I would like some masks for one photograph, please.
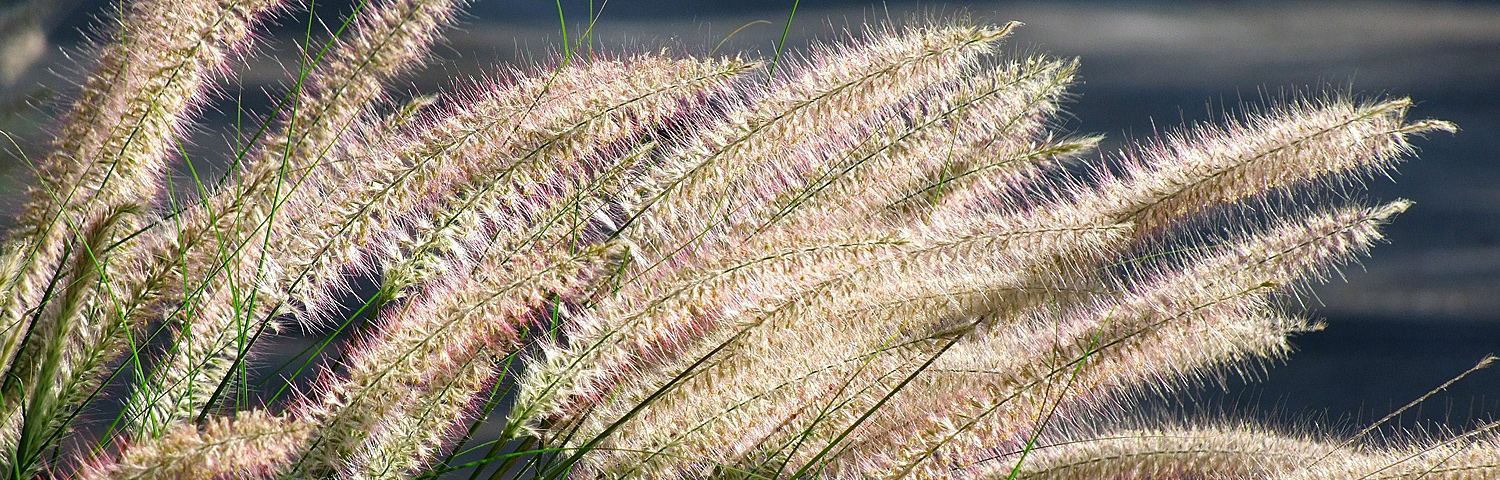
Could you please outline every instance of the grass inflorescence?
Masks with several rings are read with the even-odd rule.
[[[1500,477],[1500,438],[1487,426],[1459,435],[1380,443],[1229,420],[1153,421],[1134,402],[1288,354],[1290,336],[1322,325],[1284,309],[1285,299],[1381,242],[1380,227],[1412,204],[1404,200],[1372,205],[1313,193],[1389,170],[1412,153],[1411,138],[1455,127],[1443,121],[1407,119],[1411,101],[1328,93],[1281,102],[1216,125],[1194,125],[1091,160],[1100,138],[1060,133],[1057,117],[1078,69],[1076,60],[999,54],[998,45],[1020,24],[986,25],[955,18],[870,27],[846,41],[783,57],[784,34],[771,61],[655,52],[604,53],[570,44],[549,67],[508,68],[447,94],[400,100],[392,79],[417,67],[463,0],[363,1],[327,45],[308,43],[288,93],[245,145],[228,153],[230,171],[220,179],[194,177],[195,192],[165,194],[184,131],[268,18],[291,8],[284,0],[136,0],[123,10],[47,150],[33,163],[38,181],[0,256],[0,465],[11,478],[554,478],[1469,478]],[[315,350],[270,373],[247,365],[292,326],[329,335]],[[375,285],[354,314],[340,307],[362,281]],[[118,414],[100,419],[97,405],[114,402]]]

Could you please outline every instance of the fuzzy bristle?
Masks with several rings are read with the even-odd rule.
[[[1250,422],[1149,417],[1146,407],[1191,385],[1255,371],[1290,354],[1292,336],[1322,326],[1287,302],[1383,241],[1381,228],[1412,205],[1404,199],[1371,207],[1310,192],[1352,188],[1413,154],[1412,139],[1454,125],[1406,118],[1413,101],[1332,95],[1281,102],[1219,125],[1196,125],[1090,159],[1102,137],[1065,133],[1062,109],[1080,67],[1077,60],[999,52],[998,43],[1018,26],[932,20],[878,27],[785,59],[699,58],[669,50],[600,54],[591,31],[548,66],[505,68],[446,93],[405,98],[392,82],[418,66],[467,0],[373,0],[359,4],[326,45],[305,45],[283,107],[232,153],[230,172],[185,204],[161,179],[184,127],[253,36],[251,26],[282,0],[134,0],[61,124],[16,233],[0,247],[0,468],[13,478],[434,478],[470,468],[472,477],[867,479],[1495,478],[1496,423],[1455,435],[1368,440],[1405,408],[1353,436],[1289,433]],[[314,345],[276,369],[262,361],[289,330]],[[1437,391],[1494,362],[1487,358]]]

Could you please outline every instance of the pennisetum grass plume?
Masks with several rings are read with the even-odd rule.
[[[83,319],[111,300],[109,285],[118,276],[129,280],[134,272],[109,269],[103,250],[142,226],[138,214],[157,194],[169,160],[168,153],[184,121],[203,100],[205,87],[224,71],[230,58],[246,47],[252,25],[282,4],[276,0],[162,0],[135,2],[121,13],[120,28],[100,49],[99,60],[52,143],[52,151],[36,168],[39,181],[6,248],[9,277],[0,280],[6,294],[0,296],[0,368],[6,372],[0,400],[0,447],[11,451],[1,465],[14,472],[33,472],[42,449],[55,436],[65,408],[80,401],[97,375],[100,359],[114,356],[118,318],[108,315]],[[64,297],[56,297],[58,285],[65,285]],[[107,242],[89,244],[88,235]]]
[[[277,0],[135,0],[124,14],[38,168],[39,185],[0,257],[0,464],[8,478],[362,478],[721,478],[1488,478],[1496,475],[1494,424],[1459,434],[1380,443],[1321,434],[1287,434],[1246,421],[1154,421],[1135,410],[1139,399],[1167,396],[1187,384],[1289,353],[1290,336],[1322,325],[1285,309],[1285,298],[1381,241],[1380,226],[1411,205],[1270,207],[1269,194],[1292,198],[1388,170],[1412,152],[1412,137],[1455,128],[1442,120],[1407,121],[1411,100],[1320,96],[1271,106],[1222,125],[1198,125],[1093,161],[1099,138],[1061,132],[1056,118],[1079,69],[1077,60],[997,55],[996,44],[1020,24],[981,25],[955,20],[872,27],[848,42],[814,47],[798,61],[771,60],[777,71],[740,57],[700,59],[666,50],[616,55],[569,47],[548,67],[502,69],[448,94],[407,96],[387,85],[420,62],[465,0],[362,1],[327,45],[307,44],[287,96],[219,182],[198,182],[195,202],[161,191],[173,144]],[[288,321],[323,339],[282,368],[248,368]],[[378,285],[353,317],[341,307],[357,280]],[[106,425],[98,412],[118,403],[125,411]]]
[[[326,50],[304,53],[319,58],[309,61],[310,68],[300,80],[294,105],[280,122],[283,132],[267,137],[245,164],[239,181],[227,191],[202,193],[212,195],[186,214],[176,238],[192,243],[203,242],[205,246],[166,254],[182,258],[183,288],[192,292],[184,300],[198,305],[179,319],[179,341],[149,379],[142,382],[127,407],[136,434],[148,434],[198,415],[222,392],[231,368],[247,351],[258,325],[269,320],[284,301],[275,289],[258,289],[267,266],[285,263],[273,254],[272,238],[295,238],[267,233],[288,220],[297,226],[300,215],[321,210],[311,204],[330,193],[300,189],[306,176],[341,163],[327,157],[339,135],[380,95],[382,84],[394,74],[411,67],[420,57],[440,26],[446,24],[459,2],[448,0],[395,0],[367,6],[355,19],[350,38],[339,41]],[[282,211],[294,214],[281,219]]]

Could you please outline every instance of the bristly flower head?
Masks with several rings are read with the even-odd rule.
[[[1289,478],[1495,478],[1495,424],[1461,435],[1392,446],[1281,433],[1242,422],[1151,422],[1132,406],[1199,380],[1288,354],[1292,335],[1320,325],[1283,309],[1284,298],[1381,241],[1379,228],[1411,203],[1271,208],[1261,198],[1345,184],[1389,169],[1412,151],[1411,136],[1454,128],[1443,121],[1407,121],[1411,101],[1315,97],[1273,106],[1223,125],[1189,127],[1090,163],[1099,138],[1060,133],[1057,118],[1078,66],[1077,60],[997,55],[997,44],[1017,26],[938,21],[872,28],[847,43],[818,46],[773,74],[753,61],[651,52],[616,55],[567,48],[551,67],[506,70],[449,94],[411,98],[385,85],[417,66],[464,0],[378,0],[358,5],[343,34],[325,46],[307,45],[294,87],[222,180],[199,184],[195,204],[157,206],[174,142],[276,0],[135,0],[60,127],[20,226],[0,251],[0,468],[13,478],[69,474],[78,478],[429,478],[449,473],[590,478]],[[258,361],[290,318],[324,339],[285,367],[267,372]],[[1194,238],[1193,248],[1167,252],[1161,239]],[[351,315],[338,302],[358,293],[368,302]],[[100,405],[119,405],[121,417],[99,423]]]

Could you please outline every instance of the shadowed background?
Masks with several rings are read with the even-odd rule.
[[[750,52],[770,60],[785,27],[787,53],[793,55],[815,39],[838,39],[867,22],[965,14],[979,21],[1026,23],[1006,44],[1007,51],[1082,58],[1081,78],[1062,127],[1068,131],[1106,134],[1102,152],[1189,123],[1226,118],[1246,105],[1263,105],[1299,92],[1348,91],[1411,97],[1418,102],[1410,115],[1454,121],[1462,131],[1417,141],[1422,160],[1404,165],[1393,181],[1380,176],[1368,182],[1374,199],[1410,198],[1418,204],[1387,229],[1391,242],[1329,283],[1303,301],[1312,315],[1326,319],[1329,329],[1296,338],[1301,351],[1247,383],[1236,380],[1195,390],[1185,409],[1363,427],[1470,367],[1486,353],[1500,353],[1500,2],[1376,2],[1160,1],[1015,3],[999,2],[948,3],[803,1],[787,27],[793,0],[761,0],[730,2],[595,0],[591,10],[600,13],[588,43],[608,51],[666,46],[696,54]],[[112,2],[93,0],[46,0],[7,5],[0,23],[0,129],[17,137],[22,152],[39,157],[49,115],[82,77],[65,53],[77,54],[82,34]],[[441,92],[503,64],[547,58],[561,50],[564,23],[569,41],[577,41],[589,23],[589,1],[479,0],[439,47],[429,67],[404,77],[404,94]],[[247,57],[236,82],[205,110],[204,119],[184,150],[199,168],[222,168],[234,123],[262,117],[299,57],[295,46],[311,25],[315,41],[354,7],[348,0],[316,1],[311,21],[305,13],[290,14],[271,29],[271,45]],[[1439,423],[1458,428],[1500,418],[1500,368],[1473,375],[1399,419],[1402,425]],[[30,180],[25,161],[8,148],[0,158],[0,227],[9,227]]]

